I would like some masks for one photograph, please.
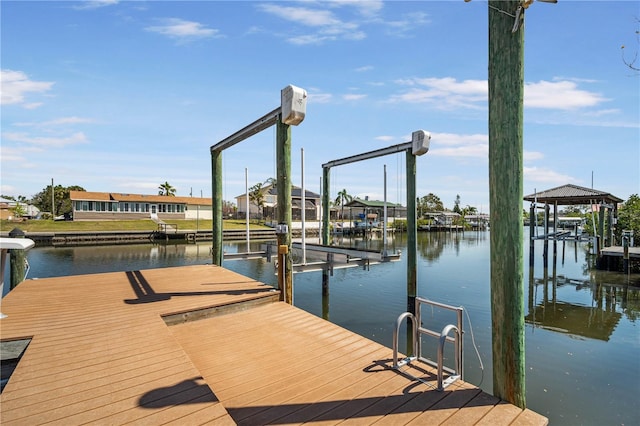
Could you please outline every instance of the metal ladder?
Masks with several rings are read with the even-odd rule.
[[[423,362],[437,369],[437,388],[440,392],[457,380],[463,378],[463,307],[456,307],[417,297],[415,303],[415,315],[409,312],[405,312],[398,317],[393,335],[393,368],[398,369],[416,360]],[[440,332],[423,327],[423,323],[421,313],[423,304],[455,312],[457,320],[457,325],[450,324],[445,326]],[[399,331],[402,323],[406,318],[412,322],[413,352],[411,356],[398,360]],[[422,357],[421,351],[422,347],[421,340],[422,334],[438,339],[437,362]],[[444,366],[444,346],[446,342],[454,343],[455,359],[455,369]],[[454,336],[448,336],[453,330]],[[445,372],[449,375],[444,378]]]

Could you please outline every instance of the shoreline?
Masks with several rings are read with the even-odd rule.
[[[145,231],[78,231],[56,232],[52,231],[46,232],[24,232],[24,237],[31,239],[39,246],[91,246],[89,245],[152,243],[173,241],[178,242],[185,242],[212,241],[212,230],[185,230],[164,232],[143,230]],[[257,230],[249,230],[250,239],[255,240],[276,240],[276,234],[274,229],[265,229]],[[237,241],[246,239],[246,230],[223,230],[223,241]],[[318,229],[306,229],[306,236],[317,236]],[[302,233],[300,229],[293,228],[292,237],[300,237]],[[9,232],[0,232],[0,236],[9,238]]]

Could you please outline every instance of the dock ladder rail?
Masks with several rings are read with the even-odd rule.
[[[456,307],[417,297],[415,303],[415,315],[409,312],[405,312],[398,317],[393,336],[393,368],[398,369],[416,360],[423,362],[437,369],[437,389],[441,391],[459,379],[463,379],[463,307]],[[441,332],[436,331],[423,327],[421,312],[423,304],[456,312],[457,325],[450,324],[445,326]],[[399,332],[402,322],[406,319],[412,321],[413,339],[413,353],[402,360],[398,360]],[[422,347],[421,340],[422,335],[438,338],[437,363],[421,356]],[[455,369],[444,366],[444,346],[446,342],[454,343],[455,359]],[[444,378],[444,372],[448,372],[448,378]],[[448,336],[453,330],[454,336]]]

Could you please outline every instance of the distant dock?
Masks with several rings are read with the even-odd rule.
[[[280,301],[278,290],[215,265],[190,266],[29,280],[22,283],[2,300],[2,312],[9,315],[0,322],[1,343],[26,339],[27,345],[0,397],[2,425],[58,423],[67,425],[86,424],[198,424],[335,423],[347,420],[361,424],[438,424],[444,422],[461,425],[480,424],[546,425],[548,420],[539,414],[510,405],[461,380],[442,391],[435,390],[436,372],[427,367],[410,373],[424,378],[419,383],[391,368],[392,350]]]

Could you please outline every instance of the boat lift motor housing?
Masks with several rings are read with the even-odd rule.
[[[289,85],[281,90],[281,105],[282,123],[289,125],[298,125],[304,120],[306,112],[307,93],[304,89],[291,85]]]
[[[423,130],[418,130],[413,132],[412,133],[412,154],[416,156],[422,155],[428,152],[430,144],[431,134]]]

